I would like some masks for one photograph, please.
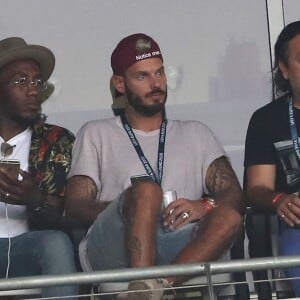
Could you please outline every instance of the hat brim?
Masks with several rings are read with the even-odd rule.
[[[4,55],[0,55],[0,68],[1,68],[8,64],[18,60],[28,59],[36,61],[38,63],[41,70],[42,77],[44,80],[48,80],[52,73],[55,65],[55,58],[53,53],[47,48],[42,46],[34,45],[24,45],[23,47],[19,47],[15,49],[11,49]]]
[[[48,81],[47,85],[47,89],[46,90],[42,92],[42,103],[46,101],[53,93],[55,89],[55,87],[53,83]]]

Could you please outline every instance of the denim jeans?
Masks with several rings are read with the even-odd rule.
[[[280,231],[281,229],[279,244],[280,251],[280,255],[284,256],[295,255],[300,255],[300,229],[296,229],[289,226],[284,222],[282,220],[280,223]],[[300,267],[296,267],[294,268],[289,268],[285,270],[285,274],[289,277],[300,277]],[[292,282],[294,290],[295,290],[296,296],[300,296],[300,280],[293,280]]]
[[[68,236],[63,231],[49,230],[43,230],[39,231],[33,231],[22,234],[16,237],[11,238],[10,261],[9,272],[8,277],[43,275],[50,275],[76,273],[76,269],[73,246]],[[42,297],[56,297],[72,295],[78,295],[78,286],[53,286],[42,289]],[[0,238],[0,275],[2,278],[6,275],[9,239],[5,238]]]
[[[121,197],[112,202],[107,208],[98,215],[92,226],[88,235],[88,247],[87,251],[89,260],[93,270],[102,270],[124,268],[129,267],[129,262],[125,239],[126,231],[126,221],[123,216],[122,209],[123,203]],[[170,232],[167,232],[162,225],[162,220],[158,220],[156,235],[156,265],[167,265],[171,263],[179,253],[181,251],[192,241],[194,231],[195,223],[186,226],[178,230]]]

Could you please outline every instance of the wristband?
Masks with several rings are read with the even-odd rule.
[[[272,200],[272,205],[276,205],[277,203],[280,199],[280,197],[284,194],[282,193],[277,193],[273,199]]]
[[[214,199],[210,198],[203,198],[202,202],[205,206],[207,210],[207,212],[211,211],[213,208],[217,206]]]
[[[37,203],[36,203],[32,205],[31,206],[32,211],[36,212],[40,212],[47,207],[48,203],[46,194],[45,194],[41,191],[40,191],[35,195],[38,200]],[[40,195],[37,194],[39,193]]]
[[[40,212],[44,209],[47,208],[47,203],[45,200],[42,204],[41,202],[38,206],[36,206],[33,208],[31,209],[35,212]]]

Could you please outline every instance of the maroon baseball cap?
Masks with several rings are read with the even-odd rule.
[[[128,68],[135,63],[142,60],[152,58],[159,58],[163,60],[161,52],[159,47],[157,43],[149,36],[143,33],[138,33],[126,37],[120,41],[114,50],[111,56],[111,65],[114,75],[123,75]]]

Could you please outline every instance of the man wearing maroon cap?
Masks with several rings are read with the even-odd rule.
[[[217,138],[204,124],[196,121],[175,121],[166,119],[165,106],[167,95],[167,86],[161,51],[157,43],[150,36],[139,33],[124,38],[117,46],[111,55],[111,64],[113,71],[112,81],[116,90],[127,97],[128,104],[121,115],[111,119],[91,121],[84,125],[79,132],[75,142],[72,164],[67,189],[67,214],[79,221],[92,225],[80,246],[81,262],[84,270],[100,270],[158,265],[192,263],[216,260],[229,248],[241,224],[242,193],[236,177]],[[129,290],[148,290],[144,292],[128,293],[127,299],[161,299],[163,292],[159,289],[179,284],[188,278],[169,276],[168,278],[140,280],[129,283]]]

